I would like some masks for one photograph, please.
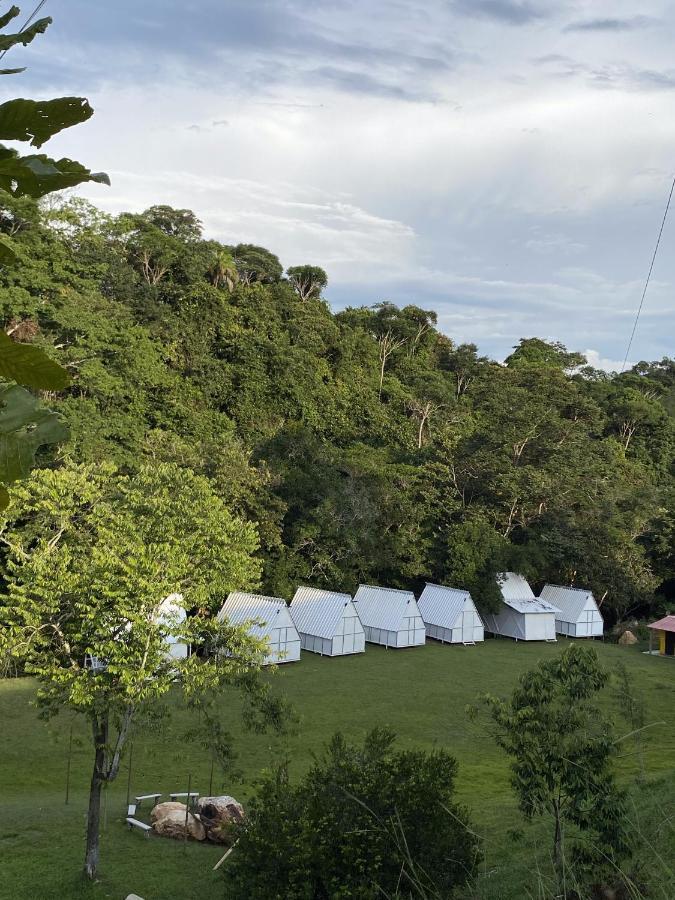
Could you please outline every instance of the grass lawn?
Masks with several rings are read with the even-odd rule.
[[[452,647],[431,643],[422,648],[393,652],[369,645],[364,655],[331,659],[304,653],[301,663],[281,667],[272,677],[276,688],[288,696],[302,719],[298,733],[290,737],[247,734],[240,728],[236,698],[225,693],[222,708],[232,710],[231,729],[237,736],[239,778],[214,777],[213,793],[228,792],[245,802],[260,770],[287,754],[292,761],[291,774],[300,772],[336,729],[357,740],[376,724],[391,726],[403,747],[447,747],[459,760],[458,799],[470,806],[477,829],[484,839],[486,857],[475,896],[497,900],[536,895],[535,859],[546,857],[543,831],[523,824],[510,793],[506,760],[479,725],[470,723],[464,709],[483,690],[506,695],[522,672],[565,646],[492,640],[473,648]],[[64,715],[47,724],[36,718],[31,680],[0,680],[0,899],[61,900],[65,898],[123,898],[133,891],[147,900],[224,899],[222,879],[210,870],[222,853],[218,847],[173,842],[129,832],[124,826],[127,772],[125,760],[119,780],[107,791],[99,883],[84,886],[80,879],[92,740],[81,722],[74,719],[70,803],[65,805],[66,767],[71,718]],[[664,723],[649,729],[646,739],[648,774],[653,784],[636,795],[644,816],[673,816],[659,834],[675,854],[672,825],[675,815],[675,661],[646,657],[636,649],[598,643],[594,645],[608,668],[621,658],[627,662],[648,705],[648,721]],[[210,762],[206,751],[180,737],[188,724],[185,712],[178,710],[163,730],[134,736],[131,794],[185,790],[191,774],[193,788],[205,794],[209,789]],[[626,756],[619,761],[622,778],[630,783],[637,769],[632,744],[626,741]],[[522,842],[516,845],[509,836],[510,829],[523,829]]]

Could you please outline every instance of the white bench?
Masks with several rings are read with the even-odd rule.
[[[169,793],[170,800],[173,801],[179,798],[187,798],[187,805],[193,805],[196,801],[199,796],[199,792],[194,792],[173,792]]]
[[[135,798],[137,806],[140,806],[143,800],[153,800],[153,806],[156,805],[159,799],[163,795],[160,793],[151,793],[151,794],[136,796]]]
[[[131,816],[126,817],[126,822],[130,829],[136,828],[141,830],[147,838],[152,830],[152,826],[137,819]]]

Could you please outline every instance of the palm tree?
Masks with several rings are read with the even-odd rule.
[[[231,294],[239,280],[239,274],[237,270],[235,262],[231,254],[226,249],[219,249],[215,253],[213,262],[208,272],[209,277],[211,282],[216,288],[225,285]]]

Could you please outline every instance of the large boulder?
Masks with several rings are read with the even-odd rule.
[[[206,829],[208,839],[214,842],[229,845],[234,842],[234,826],[244,820],[245,815],[242,805],[231,796],[225,795],[212,797],[200,797],[197,801],[195,809]]]
[[[187,839],[202,841],[206,839],[206,829],[199,819],[188,811],[186,816],[186,807],[182,804],[174,804],[182,807],[182,809],[165,810],[165,814],[156,819],[153,824],[153,831],[158,835],[181,840],[185,838],[187,830]],[[167,806],[172,804],[161,804]]]
[[[150,812],[150,819],[153,824],[170,813],[178,812],[182,812],[183,816],[185,815],[186,806],[183,803],[174,801],[168,801],[162,803],[156,804]]]
[[[619,645],[625,645],[623,646],[636,644],[638,641],[637,637],[629,630],[625,630],[618,640]]]

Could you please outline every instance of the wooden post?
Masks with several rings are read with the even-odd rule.
[[[213,751],[211,757],[210,779],[209,780],[209,796],[213,796],[212,791],[212,787],[214,768],[214,764]]]
[[[133,746],[133,742],[131,742],[129,748],[128,776],[127,783],[127,791],[126,798],[127,810],[130,803],[130,786],[131,782],[132,762]]]
[[[70,777],[71,771],[72,743],[73,733],[73,725],[71,721],[70,727],[69,742],[67,764],[66,781],[65,804],[67,805],[69,801]]]
[[[232,852],[238,843],[238,839],[225,853],[214,866],[213,871],[217,870],[225,861],[229,856]]]
[[[191,773],[188,776],[188,784],[186,802],[186,809],[184,827],[184,847],[186,850],[187,840],[188,825],[189,807],[190,800],[191,782]]]
[[[653,633],[653,629],[649,628],[649,653],[651,656],[652,652]]]

